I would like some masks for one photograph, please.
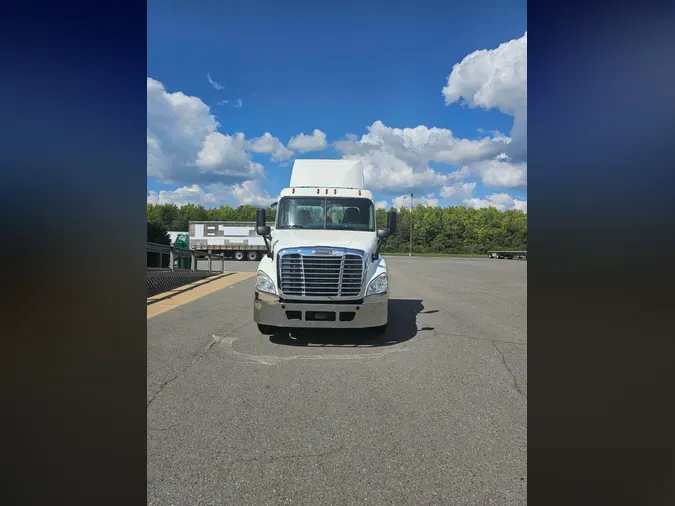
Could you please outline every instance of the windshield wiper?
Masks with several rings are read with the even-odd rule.
[[[340,230],[349,230],[358,231],[362,231],[365,229],[354,227],[355,226],[344,225],[346,226],[336,227],[330,227]]]

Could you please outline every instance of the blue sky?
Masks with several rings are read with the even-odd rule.
[[[365,164],[367,181],[381,207],[395,204],[412,191],[421,203],[526,209],[526,2],[427,2],[425,7],[390,2],[342,3],[318,8],[311,2],[164,2],[148,1],[148,202],[202,203],[207,206],[269,203],[288,182],[293,158],[360,158]],[[447,82],[457,63],[456,75]]]

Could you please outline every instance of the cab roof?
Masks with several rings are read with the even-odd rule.
[[[364,174],[362,162],[358,160],[337,160],[315,159],[296,159],[293,166],[290,182],[290,188],[339,188],[364,189]]]

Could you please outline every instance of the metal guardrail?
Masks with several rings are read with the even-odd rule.
[[[195,250],[189,249],[178,248],[171,246],[147,242],[147,253],[157,253],[158,262],[156,266],[147,266],[147,271],[182,272],[207,272],[211,273],[216,272],[224,272],[224,254],[219,255],[201,252]],[[199,270],[198,261],[201,259],[208,259],[208,269],[204,270]],[[190,258],[190,268],[185,268],[181,267],[181,259]],[[213,260],[220,260],[220,270],[214,270]],[[169,257],[167,265],[165,268],[165,255]]]
[[[148,296],[154,295],[190,283],[207,278],[219,273],[224,273],[224,255],[200,252],[190,249],[186,249],[154,243],[147,243],[148,260],[147,267],[147,292]],[[199,269],[199,260],[208,260],[208,269]],[[189,267],[181,267],[187,264],[183,259],[189,259]]]

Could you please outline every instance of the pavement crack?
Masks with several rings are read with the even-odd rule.
[[[482,338],[466,335],[455,334],[455,335],[469,339],[480,341],[484,341],[491,342],[494,346],[496,342],[497,343],[501,343],[518,345],[527,347],[527,343],[523,343],[511,341],[502,340],[498,339]]]
[[[512,378],[514,387],[520,395],[524,396],[527,400],[527,395],[522,391],[518,383],[514,374],[509,367],[506,362],[505,357],[503,353],[494,341],[493,345],[500,355],[504,366],[511,376]]]
[[[175,375],[161,384],[159,388],[150,399],[147,403],[146,408],[146,409],[149,408],[159,393],[169,384],[178,378],[178,374]]]
[[[197,362],[207,355],[215,345],[219,343],[223,338],[214,335],[212,341],[204,351],[196,356],[192,361],[179,372],[174,371],[176,374],[161,384],[159,388],[150,399],[147,403],[146,408],[149,408],[159,393],[161,393],[165,387],[180,377],[185,377],[189,369]],[[226,337],[239,330],[249,324],[248,321],[246,324],[234,329],[224,337]]]

